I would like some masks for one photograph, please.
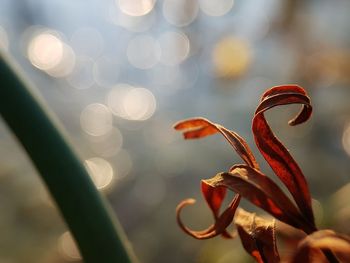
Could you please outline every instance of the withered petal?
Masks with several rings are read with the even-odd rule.
[[[214,187],[225,186],[245,198],[252,203],[266,211],[278,219],[294,227],[302,229],[307,232],[311,232],[315,230],[315,228],[307,222],[295,206],[277,185],[268,177],[257,170],[245,165],[238,165],[233,167],[230,173],[219,173],[211,179],[204,180],[202,181]]]
[[[223,213],[216,219],[214,224],[210,226],[206,229],[201,231],[195,231],[190,229],[184,225],[180,217],[180,213],[185,206],[196,203],[194,199],[187,199],[183,201],[177,206],[176,210],[176,214],[177,222],[180,227],[184,232],[193,237],[197,239],[208,239],[216,236],[221,234],[227,238],[233,238],[234,236],[227,232],[226,228],[232,223],[235,212],[239,204],[241,196],[236,195],[235,196],[229,205]]]
[[[311,202],[311,198],[307,182],[300,168],[289,152],[273,133],[266,120],[264,114],[265,111],[275,106],[291,104],[302,104],[303,108],[296,117],[289,122],[290,125],[296,125],[306,121],[311,116],[312,108],[308,97],[304,89],[296,85],[287,85],[274,87],[264,93],[262,97],[261,102],[257,108],[253,121],[252,128],[256,144],[263,156],[275,173],[286,186],[292,195],[297,205],[306,219],[307,219],[312,226],[315,226]]]
[[[276,263],[280,262],[279,254],[277,249],[275,233],[275,220],[267,220],[263,218],[256,216],[255,213],[250,213],[242,209],[238,209],[234,221],[236,226],[244,248],[258,263]]]
[[[231,145],[237,153],[244,161],[247,164],[259,170],[259,166],[253,154],[245,140],[240,136],[236,133],[227,129],[220,125],[212,122],[204,118],[193,118],[185,120],[179,122],[174,125],[174,129],[178,130],[182,130],[185,139],[194,139],[201,138],[220,132]]]
[[[217,219],[219,215],[219,211],[222,203],[225,197],[227,188],[223,187],[213,187],[209,185],[202,182],[201,187],[202,193],[208,205],[212,212],[215,219]]]
[[[286,85],[276,86],[275,86],[265,91],[260,100],[261,101],[265,100],[266,98],[277,94],[282,94],[294,92],[305,95],[307,95],[305,90],[301,87],[297,85],[293,84],[284,84]]]
[[[319,262],[324,256],[320,253],[313,253],[322,250],[327,252],[332,251],[337,257],[334,261],[339,260],[342,262],[350,262],[350,237],[345,235],[339,234],[331,230],[320,230],[306,237],[300,242],[296,251],[293,256],[291,263],[308,262]]]

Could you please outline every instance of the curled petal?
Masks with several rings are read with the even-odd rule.
[[[250,213],[239,208],[235,216],[235,223],[244,248],[258,263],[276,263],[280,262],[279,254],[277,250],[275,232],[275,220],[267,220],[263,218],[256,216],[255,213]]]
[[[285,185],[292,195],[297,205],[302,213],[311,225],[315,226],[313,213],[311,203],[311,199],[309,189],[305,178],[300,168],[289,152],[277,138],[272,131],[267,122],[264,115],[265,111],[275,106],[291,104],[301,104],[303,105],[302,109],[296,117],[288,122],[291,125],[296,125],[306,121],[311,116],[312,110],[309,99],[304,89],[296,85],[288,85],[275,87],[265,92],[257,109],[253,121],[252,128],[256,144],[261,153],[275,173]]]
[[[279,94],[296,93],[307,95],[304,89],[298,85],[292,84],[287,85],[277,86],[271,88],[264,92],[264,93],[262,96],[260,101],[262,101],[266,99],[268,97]]]
[[[233,220],[234,215],[237,208],[240,200],[240,196],[236,195],[231,202],[225,211],[216,219],[214,224],[210,226],[206,229],[201,231],[195,231],[190,229],[184,225],[180,217],[180,213],[185,206],[196,203],[194,199],[187,199],[183,201],[177,206],[176,211],[177,222],[180,227],[184,232],[193,237],[197,239],[206,239],[214,237],[221,234],[225,237],[232,238],[230,234],[226,232],[226,229],[230,224]]]
[[[240,198],[237,196],[233,199],[230,206],[225,210],[221,216],[219,216],[219,211],[226,193],[226,187],[213,187],[202,183],[201,187],[202,189],[202,193],[213,214],[216,223],[203,231],[193,231],[185,227],[182,223],[179,216],[179,211],[186,205],[194,202],[186,200],[179,205],[177,214],[180,227],[187,233],[193,237],[202,239],[205,238],[209,238],[216,235],[220,232],[224,238],[232,238],[232,235],[225,230],[227,226],[231,223],[234,213],[232,206],[237,207]],[[239,155],[247,164],[257,168],[259,167],[249,147],[243,138],[234,132],[227,129],[204,118],[195,118],[181,121],[174,125],[175,130],[183,130],[184,139],[193,139],[205,137],[219,132],[224,136],[233,147]],[[221,229],[225,220],[227,225],[222,232]]]
[[[195,199],[189,198],[190,199],[186,199],[179,203],[176,209],[176,214],[177,222],[180,227],[184,232],[193,237],[199,239],[203,239],[213,237],[216,235],[213,235],[214,231],[214,225],[212,225],[206,229],[201,231],[197,231],[191,230],[183,224],[183,223],[180,217],[180,214],[183,208],[188,205],[193,205],[196,201]],[[208,236],[208,233],[212,233],[212,234]]]
[[[204,118],[194,118],[190,119],[181,121],[174,125],[175,130],[183,130],[183,134],[185,139],[195,139],[204,137],[220,132],[225,138],[233,147],[238,154],[244,161],[248,165],[253,167],[259,170],[259,167],[248,145],[243,138],[236,133],[227,129],[222,126],[218,124],[213,123],[208,120]]]
[[[321,249],[327,257],[330,262],[339,262],[338,259],[342,262],[350,262],[350,237],[344,235],[338,234],[331,230],[321,230],[309,235],[300,242],[291,262],[293,263],[302,262],[320,262],[324,256],[320,253]],[[337,258],[332,254],[334,253],[336,254]]]
[[[295,93],[290,93],[292,92],[288,93],[278,94],[275,95],[266,97],[263,101],[259,104],[255,114],[257,114],[265,111],[273,107],[281,105],[294,104],[304,104],[300,112],[292,119],[288,121],[288,125],[294,126],[302,123],[309,119],[312,113],[312,109],[310,105],[310,100],[306,95]]]
[[[239,165],[232,167],[230,173],[220,173],[210,179],[204,180],[202,181],[214,187],[224,186],[241,195],[255,205],[263,209],[278,219],[290,225],[303,230],[308,233],[313,232],[315,228],[307,222],[295,206],[277,185],[268,177],[257,170],[245,165]]]
[[[226,195],[226,190],[228,190],[224,187],[213,187],[202,182],[201,187],[202,193],[207,203],[213,214],[214,218],[214,220],[217,220],[219,216],[219,212],[223,201]],[[225,238],[229,238],[229,239],[233,238],[232,234],[229,233],[225,230],[221,235]]]

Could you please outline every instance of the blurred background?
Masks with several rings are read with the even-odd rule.
[[[152,0],[62,1],[24,0],[20,1],[0,0],[0,49],[11,54],[57,116],[97,187],[108,200],[117,214],[141,262],[192,262],[205,263],[252,262],[243,250],[239,241],[216,238],[204,241],[197,241],[181,232],[175,221],[175,206],[184,198],[192,197],[198,200],[195,205],[184,210],[183,219],[193,229],[202,229],[212,223],[211,215],[200,194],[200,179],[207,178],[227,169],[233,164],[242,162],[224,139],[217,135],[198,141],[184,141],[181,135],[172,130],[172,123],[185,118],[203,116],[238,132],[248,141],[266,173],[275,178],[260,156],[254,144],[250,128],[254,110],[263,91],[271,86],[289,83],[296,83],[306,88],[311,97],[314,108],[313,119],[299,127],[289,127],[286,122],[299,108],[294,106],[282,107],[266,114],[273,129],[298,161],[309,183],[319,226],[331,228],[349,234],[350,206],[348,200],[350,193],[350,36],[350,1],[300,0]],[[1,119],[0,122],[0,263],[30,262],[49,263],[82,261],[67,229],[37,173],[23,150]],[[242,207],[254,210],[248,203],[242,201]]]

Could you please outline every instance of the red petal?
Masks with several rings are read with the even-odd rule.
[[[305,90],[301,87],[297,85],[293,84],[278,86],[276,86],[271,88],[264,92],[264,93],[262,96],[260,101],[266,100],[264,99],[266,98],[275,95],[283,93],[289,93],[293,92],[294,93],[296,92],[300,94],[307,95]]]
[[[269,90],[263,95],[262,100],[255,113],[252,128],[257,146],[260,151],[273,170],[276,174],[286,186],[292,195],[300,210],[306,217],[310,223],[314,226],[314,218],[311,203],[311,199],[307,183],[301,170],[293,158],[288,151],[276,137],[270,128],[264,116],[264,112],[269,109],[278,105],[295,104],[303,104],[303,107],[300,113],[288,123],[291,125],[299,124],[305,121],[310,117],[312,110],[310,103],[310,101],[305,92],[301,87],[294,85],[287,85],[275,87]]]
[[[219,216],[219,211],[221,207],[221,205],[226,195],[226,188],[224,187],[213,187],[202,182],[201,185],[202,193],[205,199],[213,214],[215,220],[217,220]],[[229,233],[225,230],[222,234],[223,237],[228,238],[233,238],[232,234]],[[236,197],[234,197],[232,201],[233,203]]]
[[[206,229],[202,231],[195,231],[190,229],[184,225],[180,217],[181,212],[184,207],[190,204],[194,204],[196,200],[192,199],[187,199],[183,201],[177,206],[176,211],[177,221],[180,227],[184,232],[193,237],[197,239],[206,239],[214,237],[218,235],[222,234],[226,237],[233,237],[226,232],[226,228],[230,225],[233,220],[234,215],[240,201],[240,196],[236,195],[226,210],[215,220],[215,224],[212,225]]]
[[[267,220],[256,216],[255,213],[251,213],[247,212],[242,209],[239,209],[236,214],[235,219],[235,223],[244,248],[257,262],[262,263],[275,263],[280,262],[279,254],[277,250],[275,234],[275,220]]]
[[[208,120],[204,118],[195,118],[181,121],[174,125],[175,130],[184,130],[183,134],[185,139],[193,139],[205,137],[216,133],[220,132],[233,147],[238,154],[248,165],[253,167],[259,170],[259,167],[249,147],[243,138],[236,133],[227,129],[222,126],[218,124],[213,123]]]
[[[205,199],[213,214],[215,219],[219,218],[218,217],[220,208],[226,194],[226,188],[224,187],[213,187],[206,184],[202,182],[201,184],[202,194],[203,194]]]
[[[309,224],[294,205],[277,185],[268,177],[257,170],[245,165],[238,165],[233,167],[230,173],[220,173],[210,179],[202,181],[214,187],[224,186],[241,195],[252,203],[268,212],[278,219],[286,223],[295,227],[300,228],[309,233],[315,230],[313,226]]]

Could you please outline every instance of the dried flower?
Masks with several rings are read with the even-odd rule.
[[[233,234],[227,232],[226,228],[234,221],[243,245],[247,252],[255,258],[257,262],[280,262],[275,241],[274,221],[268,221],[245,211],[237,210],[241,197],[242,197],[269,213],[277,219],[287,224],[303,231],[308,235],[301,243],[293,258],[293,262],[308,262],[311,252],[322,250],[323,254],[318,253],[332,262],[339,262],[331,251],[339,252],[342,258],[349,259],[350,245],[349,238],[324,230],[318,231],[315,222],[311,202],[311,197],[306,179],[298,165],[286,148],[273,133],[264,116],[265,111],[277,106],[292,104],[301,104],[302,108],[295,118],[289,121],[289,125],[293,126],[303,123],[310,118],[312,111],[310,100],[304,89],[296,85],[284,85],[271,88],[264,93],[256,110],[252,123],[252,130],[257,147],[276,175],[286,187],[291,194],[293,201],[288,197],[275,182],[262,172],[253,154],[245,140],[236,133],[220,125],[203,118],[188,119],[175,124],[174,129],[183,131],[184,139],[191,139],[202,138],[217,133],[221,133],[245,163],[233,165],[227,172],[220,172],[212,178],[202,181],[201,186],[203,195],[214,216],[215,223],[203,231],[193,231],[186,227],[181,220],[180,213],[184,206],[195,203],[193,199],[186,199],[177,206],[177,219],[180,226],[186,233],[198,239],[203,239],[221,235],[228,238],[232,238]],[[237,193],[221,215],[219,212],[226,193],[227,188]],[[341,247],[345,249],[337,249],[333,246]],[[329,240],[335,240],[332,244]]]

